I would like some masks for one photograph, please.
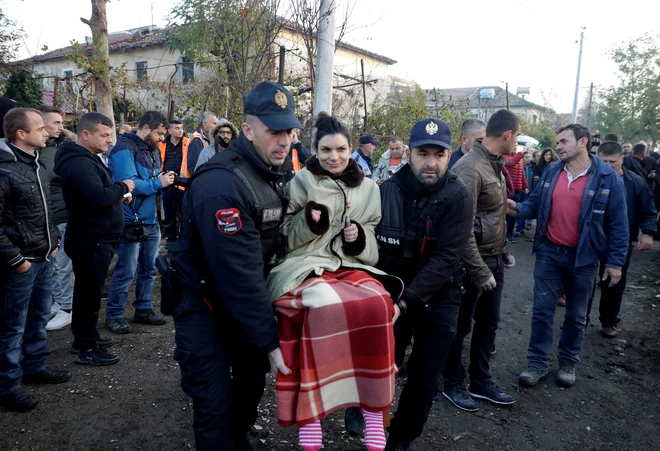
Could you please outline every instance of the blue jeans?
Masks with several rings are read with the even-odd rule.
[[[60,309],[71,310],[72,306],[74,281],[74,276],[72,262],[68,255],[65,253],[64,240],[62,239],[59,251],[53,261],[53,276],[52,280],[53,300],[53,304],[51,310],[52,313],[57,313]],[[57,225],[62,237],[65,237],[66,223]]]
[[[47,343],[46,325],[49,321],[52,298],[52,265],[50,261],[32,263],[31,270],[20,274],[12,271],[3,269],[0,273],[0,395],[8,393],[20,388],[20,382],[23,375],[36,373],[44,369],[50,353]],[[19,360],[22,352],[23,359]]]
[[[128,296],[128,290],[135,276],[137,268],[137,278],[135,290],[136,296],[133,306],[136,309],[152,309],[151,294],[157,274],[155,262],[158,255],[161,237],[159,224],[145,225],[149,237],[144,243],[128,241],[123,232],[117,248],[117,261],[109,288],[106,315],[107,320],[123,318]]]
[[[547,369],[551,359],[550,352],[553,342],[553,323],[558,295],[563,290],[566,297],[566,312],[558,348],[558,360],[573,363],[580,363],[579,355],[582,347],[587,320],[587,309],[597,274],[598,262],[583,267],[575,267],[576,249],[555,244],[546,237],[537,249],[534,273],[534,301],[531,333],[528,351],[528,366]]]

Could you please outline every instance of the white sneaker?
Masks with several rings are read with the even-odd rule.
[[[58,330],[62,329],[68,325],[71,324],[71,320],[72,314],[61,310],[57,312],[54,318],[49,321],[46,326],[46,331]]]

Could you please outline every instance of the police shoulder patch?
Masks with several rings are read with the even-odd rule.
[[[217,225],[218,229],[221,233],[229,235],[233,235],[240,231],[242,227],[242,222],[240,216],[240,211],[235,208],[226,209],[218,210],[215,215],[217,221]]]

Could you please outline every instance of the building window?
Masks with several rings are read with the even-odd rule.
[[[185,57],[181,57],[179,61],[181,69],[181,80],[183,84],[186,84],[194,82],[194,61],[191,60]]]
[[[533,116],[533,121],[532,119],[533,124],[536,124],[538,120],[538,117],[535,113]]]
[[[137,80],[140,81],[146,80],[147,76],[147,69],[148,69],[146,60],[143,62],[137,62],[136,64],[136,68]]]
[[[64,70],[63,73],[65,79],[71,79],[73,76],[73,70]]]

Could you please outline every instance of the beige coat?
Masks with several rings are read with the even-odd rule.
[[[273,301],[297,287],[312,273],[319,276],[325,271],[335,271],[341,267],[345,267],[365,270],[373,274],[386,275],[372,266],[378,262],[378,248],[375,236],[375,229],[381,218],[381,203],[379,187],[371,180],[366,177],[358,187],[349,188],[340,180],[334,180],[327,176],[316,176],[306,168],[298,172],[288,185],[288,191],[291,199],[283,224],[283,233],[287,239],[288,251],[283,262],[272,270],[267,281]],[[349,215],[352,222],[357,222],[362,228],[366,241],[364,249],[358,256],[348,256],[344,252],[341,236],[345,214]],[[309,228],[305,209],[309,201],[326,206],[328,213],[329,229],[321,235],[316,234]],[[339,257],[333,255],[332,249]],[[342,189],[346,196],[345,201]]]

